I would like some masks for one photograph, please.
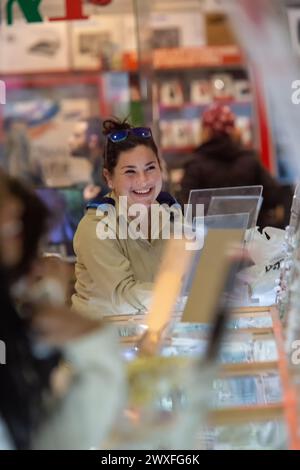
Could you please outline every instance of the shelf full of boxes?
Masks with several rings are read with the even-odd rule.
[[[237,116],[237,125],[240,131],[240,137],[243,144],[248,147],[256,147],[257,136],[253,125],[255,108],[251,82],[243,54],[231,30],[227,17],[224,13],[206,13],[200,10],[183,14],[176,13],[153,15],[152,21],[154,78],[153,83],[153,119],[160,137],[161,150],[170,171],[172,182],[176,184],[182,173],[182,168],[189,158],[192,158],[193,151],[201,144],[201,114],[208,105],[216,101],[228,104]]]

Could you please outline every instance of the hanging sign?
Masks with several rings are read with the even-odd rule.
[[[8,25],[12,25],[14,21],[14,10],[15,6],[18,6],[27,22],[32,23],[43,22],[44,19],[40,10],[43,0],[7,0],[5,8],[6,17],[6,21]],[[65,5],[65,16],[48,18],[50,22],[51,21],[81,20],[84,20],[90,18],[83,14],[83,6],[84,0],[62,0]],[[90,0],[90,3],[99,6],[105,6],[111,3],[113,0]]]

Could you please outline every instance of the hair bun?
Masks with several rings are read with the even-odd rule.
[[[118,130],[131,129],[132,127],[129,122],[125,119],[122,121],[116,118],[112,118],[114,119],[108,119],[103,122],[102,133],[106,136],[113,132]]]

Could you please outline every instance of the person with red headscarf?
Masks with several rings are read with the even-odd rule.
[[[181,184],[182,189],[179,198],[182,203],[187,203],[190,190],[195,189],[201,189],[258,185],[263,185],[263,203],[258,221],[258,226],[275,225],[280,226],[283,221],[284,213],[282,203],[281,189],[279,185],[261,164],[258,157],[253,150],[243,148],[240,142],[239,134],[236,124],[236,117],[229,106],[219,103],[214,103],[205,110],[202,116],[202,144],[196,149],[194,157],[187,165]]]

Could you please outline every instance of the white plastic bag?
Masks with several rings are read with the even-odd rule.
[[[249,268],[245,269],[239,274],[239,278],[248,284],[249,284],[252,291],[252,295],[264,294],[268,292],[273,291],[276,285],[276,280],[279,278],[281,265],[285,257],[285,231],[283,230],[272,227],[266,227],[261,234],[256,228],[253,238],[247,247],[249,255],[255,264]]]

